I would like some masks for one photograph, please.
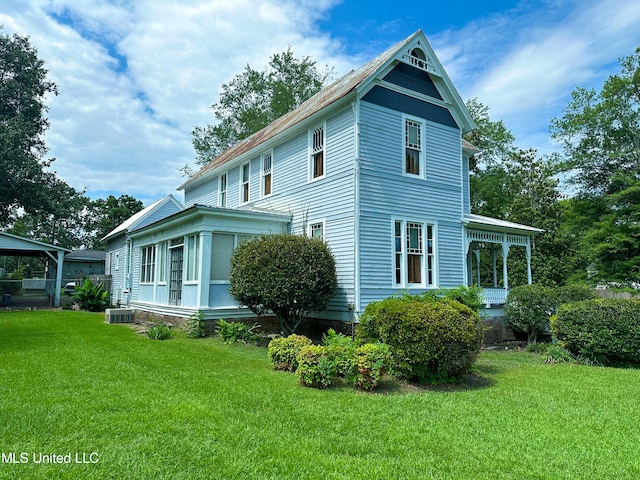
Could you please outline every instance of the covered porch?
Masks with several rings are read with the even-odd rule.
[[[532,241],[533,236],[543,231],[529,226],[478,215],[469,214],[464,217],[463,222],[465,226],[466,280],[468,286],[474,285],[482,287],[487,308],[492,306],[504,304],[509,290],[509,254],[515,248],[523,249],[526,263],[526,280],[528,284],[532,283],[531,257]]]

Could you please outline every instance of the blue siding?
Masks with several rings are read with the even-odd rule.
[[[404,63],[399,63],[394,69],[385,76],[383,80],[437,99],[443,100],[434,83],[428,73]]]
[[[191,189],[185,191],[185,207],[188,208],[196,204],[201,205],[214,206],[218,206],[218,177],[209,182],[197,186]]]
[[[461,223],[462,205],[462,180],[460,131],[434,122],[426,121],[426,179],[403,176],[403,121],[401,112],[368,103],[361,102],[361,178],[360,256],[361,260],[361,309],[370,301],[385,297],[397,291],[393,286],[393,219],[404,219],[434,224],[436,228],[436,253],[438,286],[455,286],[463,283],[463,232]]]
[[[463,157],[462,170],[463,192],[463,213],[467,214],[471,213],[470,202],[470,189],[469,166],[469,157]]]
[[[441,106],[422,101],[416,98],[378,86],[374,86],[363,98],[364,101],[423,118],[454,128],[459,128],[449,110]]]

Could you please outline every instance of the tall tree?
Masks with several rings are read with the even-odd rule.
[[[640,282],[640,230],[637,225],[640,218],[640,129],[640,47],[631,55],[620,59],[621,73],[610,76],[604,83],[601,91],[579,87],[572,92],[572,96],[561,117],[552,119],[550,129],[552,137],[560,142],[563,148],[563,167],[577,190],[576,200],[566,206],[579,209],[567,217],[574,222],[566,227],[581,237],[581,250],[585,258],[584,264],[588,265],[588,274],[593,281]],[[591,215],[585,220],[584,213]]]
[[[620,75],[612,75],[605,82],[601,91],[579,87],[574,90],[561,118],[552,118],[550,128],[551,136],[560,142],[564,151],[564,169],[574,174],[569,179],[580,189],[580,193],[586,195],[595,195],[615,193],[630,183],[640,180],[640,46],[633,55],[620,59],[622,70]]]
[[[316,62],[307,57],[300,59],[294,57],[292,50],[288,47],[287,51],[272,56],[266,69],[260,72],[247,65],[242,73],[237,75],[227,83],[223,84],[219,102],[212,105],[215,116],[218,121],[217,125],[207,125],[203,127],[195,127],[192,132],[197,164],[204,165],[228,148],[266,126],[281,116],[294,109],[320,90],[324,83],[331,78],[333,70],[328,68],[321,71],[316,67]]]
[[[89,213],[86,225],[86,229],[88,233],[88,246],[93,249],[100,250],[104,249],[106,245],[102,240],[106,235],[133,215],[145,207],[142,202],[129,195],[122,195],[117,198],[110,194],[106,199],[98,199],[93,201],[88,205]]]
[[[38,58],[37,52],[30,44],[28,37],[23,37],[16,34],[9,36],[0,31],[0,168],[2,172],[0,176],[0,225],[6,225],[15,218],[20,208],[27,212],[38,212],[43,201],[48,197],[47,187],[55,183],[55,174],[44,170],[52,161],[44,159],[47,151],[43,136],[49,125],[46,115],[45,96],[50,93],[58,95],[57,86],[47,78],[47,71],[44,67],[44,61]]]

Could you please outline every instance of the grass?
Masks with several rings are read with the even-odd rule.
[[[380,478],[495,479],[640,479],[640,445],[637,419],[640,394],[640,371],[564,364],[547,366],[540,356],[523,352],[484,352],[476,365],[480,380],[467,388],[419,389],[388,381],[380,394],[369,394],[342,387],[322,391],[299,387],[295,375],[271,370],[264,348],[226,345],[216,339],[189,339],[178,333],[162,342],[149,339],[126,326],[104,324],[102,314],[61,311],[0,312],[0,450],[4,455],[0,478],[169,479],[376,479]],[[71,454],[71,463],[33,463],[39,454]],[[28,464],[7,463],[10,452],[28,454]],[[75,453],[82,457],[98,463],[75,463]]]

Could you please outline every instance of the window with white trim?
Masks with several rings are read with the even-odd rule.
[[[271,195],[272,191],[272,152],[268,152],[262,155],[262,167],[261,178],[262,176],[261,186],[262,196],[265,197]]]
[[[312,180],[315,179],[324,177],[325,173],[325,130],[324,125],[312,130],[310,137],[311,148],[310,163],[310,174]]]
[[[163,242],[158,245],[157,250],[157,279],[159,283],[166,283],[167,279],[167,266],[168,250],[168,246],[167,242]]]
[[[250,163],[248,162],[243,164],[241,168],[241,193],[240,191],[241,197],[241,203],[245,203],[249,202],[250,194]]]
[[[324,224],[323,222],[319,222],[317,223],[311,224],[309,228],[309,235],[311,238],[315,238],[324,239]]]
[[[155,257],[155,246],[150,246],[141,248],[141,275],[140,279],[141,283],[154,283]]]
[[[227,173],[224,173],[219,176],[219,198],[218,205],[223,208],[227,206]]]
[[[424,127],[423,122],[415,119],[405,118],[404,125],[404,174],[411,175],[420,177],[424,177],[424,164],[423,141]]]
[[[394,282],[395,286],[414,287],[436,287],[434,225],[415,222],[396,220],[394,224]]]
[[[199,278],[199,253],[200,248],[199,235],[195,234],[187,237],[186,242],[186,281],[197,281]]]

